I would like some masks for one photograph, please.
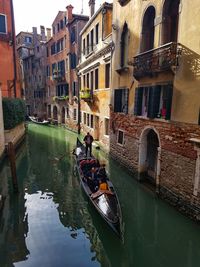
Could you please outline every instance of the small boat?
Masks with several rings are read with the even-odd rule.
[[[47,120],[41,120],[41,119],[37,117],[29,116],[29,119],[33,122],[37,124],[46,125],[50,124],[49,123],[49,121]]]
[[[107,188],[102,190],[101,186],[97,186],[96,190],[93,190],[90,183],[89,184],[88,178],[84,171],[84,168],[92,168],[92,164],[98,162],[94,156],[88,157],[85,156],[85,146],[81,142],[77,137],[77,142],[76,147],[73,152],[75,160],[75,166],[83,189],[85,193],[94,207],[104,220],[114,231],[120,238],[122,234],[122,216],[121,209],[118,197],[112,183],[106,174],[106,180]],[[102,179],[98,175],[97,171],[97,181]]]

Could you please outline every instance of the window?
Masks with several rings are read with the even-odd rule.
[[[67,57],[66,60],[66,73],[69,69],[69,61]]]
[[[25,36],[24,38],[24,42],[28,44],[32,43],[32,38],[28,36]]]
[[[145,116],[149,118],[162,118],[168,120],[170,119],[171,115],[171,106],[172,102],[173,88],[171,84],[167,84],[169,85],[159,85],[147,87],[144,87],[136,88],[135,93],[134,115],[139,116]]]
[[[39,54],[40,49],[39,45],[38,47],[37,45],[37,51]]]
[[[66,110],[67,119],[68,118],[70,118],[69,111],[69,107],[67,105]]]
[[[84,115],[84,121],[83,119],[85,126],[86,124],[86,113],[82,114]]]
[[[61,21],[60,19],[60,28],[63,29],[64,24],[62,19]]]
[[[111,63],[105,65],[105,88],[109,88],[110,86],[110,64]]]
[[[107,118],[105,118],[105,135],[109,135],[109,119]]]
[[[120,130],[118,132],[117,143],[123,145],[124,145],[124,132]]]
[[[87,73],[87,88],[89,88],[89,73]]]
[[[74,109],[73,116],[74,121],[78,120],[77,119],[77,109]]]
[[[89,33],[87,36],[87,49],[86,54],[89,54],[90,50],[89,45]]]
[[[58,63],[58,74],[63,77],[64,75],[65,77],[65,61],[63,60],[59,62]]]
[[[92,29],[90,33],[91,39],[90,37],[91,47],[91,51],[93,51],[93,50],[94,46],[93,48],[94,44],[94,39],[93,41],[94,37],[94,30]]]
[[[71,32],[71,37],[70,35],[71,40],[71,44],[72,43],[76,42],[76,31],[75,27],[72,27]]]
[[[61,31],[60,30],[60,24],[58,22],[57,27],[57,32]]]
[[[76,67],[76,54],[74,53],[72,54],[71,55],[71,69],[75,69]]]
[[[84,56],[86,51],[84,50],[86,49],[85,44],[85,37],[83,40],[83,54]]]
[[[57,69],[57,65],[58,64],[54,63],[52,65],[52,75],[53,77],[56,73]]]
[[[93,122],[94,118],[92,114],[91,113],[90,123],[90,127],[93,128]]]
[[[55,26],[53,26],[53,34],[55,34]]]
[[[96,37],[95,35],[96,40],[96,44],[100,43],[99,42],[99,25],[98,23],[95,27],[95,33]]]
[[[126,22],[123,27],[123,30],[121,35],[120,50],[121,50],[120,53],[120,67],[122,68],[126,66],[127,65],[128,55],[128,26]]]
[[[46,67],[46,76],[49,77],[50,77],[50,66],[48,64]]]
[[[2,14],[0,14],[0,34],[6,34],[7,32],[7,26],[6,15]]]
[[[114,112],[119,112],[127,114],[128,112],[128,97],[129,93],[128,89],[117,89],[115,90],[114,91]]]
[[[57,86],[56,87],[56,95],[59,96],[65,96],[69,95],[68,84],[61,84]]]
[[[89,128],[90,124],[90,116],[91,115],[87,114],[87,125]]]
[[[97,69],[95,69],[95,89],[98,89],[99,87],[99,70]]]
[[[72,92],[73,96],[77,96],[77,82],[73,81],[72,84]]]
[[[51,55],[54,55],[56,52],[56,43],[53,43],[51,46]]]
[[[87,87],[86,86],[86,75],[83,75],[83,88]]]
[[[90,88],[93,92],[94,83],[93,85],[93,71],[91,71],[90,74]]]

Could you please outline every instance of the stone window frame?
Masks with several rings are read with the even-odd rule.
[[[117,144],[121,146],[124,146],[125,142],[125,131],[121,129],[118,129],[117,136]],[[122,133],[122,142],[119,142],[119,141],[120,135],[119,137],[120,133]]]
[[[0,32],[0,34],[4,35],[8,33],[7,24],[7,15],[2,13],[0,13],[0,17],[1,16],[5,18],[5,32]]]

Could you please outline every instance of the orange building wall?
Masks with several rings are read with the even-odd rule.
[[[11,3],[10,0],[1,0],[0,3],[0,13],[5,14],[7,17],[7,34],[0,34],[0,79],[2,94],[3,97],[13,97],[14,95],[14,89],[13,85],[14,75],[13,49],[15,49],[15,44],[14,46],[12,42],[12,38],[13,34],[15,37],[15,30],[13,33],[12,30],[11,7]],[[16,81],[16,97],[20,97],[21,93],[20,92],[20,86],[18,78]]]

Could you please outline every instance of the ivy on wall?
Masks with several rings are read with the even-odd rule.
[[[13,98],[3,98],[2,101],[3,108],[3,112],[4,126],[5,130],[8,130],[13,128],[21,123],[25,121],[25,103],[23,99]]]

